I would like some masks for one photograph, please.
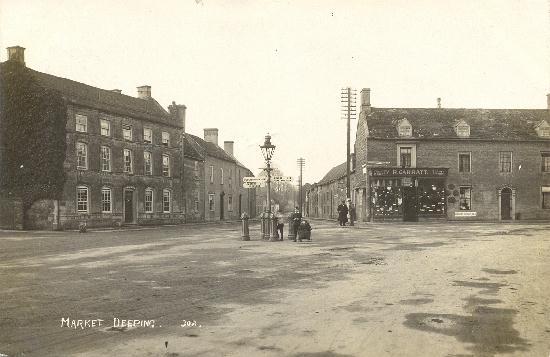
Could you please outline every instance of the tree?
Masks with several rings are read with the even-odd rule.
[[[43,199],[60,199],[65,181],[65,174],[63,165],[66,154],[66,135],[67,107],[63,98],[59,92],[41,86],[34,77],[31,71],[21,64],[13,61],[8,61],[2,64],[0,76],[0,146],[2,150],[0,177],[0,193],[8,194],[17,197],[22,201],[23,213],[23,227],[28,228],[28,221],[27,212],[35,201]]]

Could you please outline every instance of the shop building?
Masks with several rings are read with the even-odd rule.
[[[442,108],[440,99],[436,108],[375,108],[370,105],[370,89],[363,89],[361,93],[361,109],[355,145],[357,156],[357,167],[362,168],[356,175],[353,199],[363,220],[386,221],[461,220],[511,221],[516,220],[550,220],[550,118],[549,109],[474,109]]]

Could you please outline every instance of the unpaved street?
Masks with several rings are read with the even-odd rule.
[[[79,234],[74,232],[0,232],[0,355],[17,356],[311,356],[343,357],[351,356],[550,356],[550,224],[370,224],[365,226],[340,228],[334,223],[314,222],[313,242],[259,242],[258,226],[251,227],[251,242],[240,242],[240,226],[236,224],[152,228]],[[124,320],[154,320],[154,326],[113,326],[113,318]],[[101,326],[61,324],[65,321],[103,320]]]

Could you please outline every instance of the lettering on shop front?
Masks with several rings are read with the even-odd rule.
[[[369,170],[369,175],[375,177],[435,177],[443,177],[447,176],[448,168],[382,168],[373,168]]]

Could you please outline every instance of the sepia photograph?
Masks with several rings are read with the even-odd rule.
[[[497,357],[550,357],[550,0],[156,0],[0,0],[0,357]]]

